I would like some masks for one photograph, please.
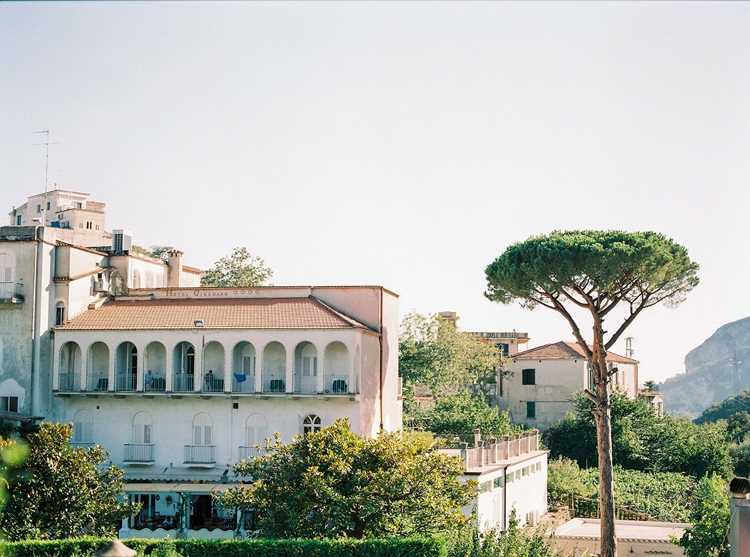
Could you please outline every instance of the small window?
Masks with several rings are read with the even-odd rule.
[[[479,485],[479,493],[485,493],[491,491],[492,487],[491,486],[491,482],[487,481],[489,482],[484,482]]]
[[[39,204],[38,203],[37,208],[36,212],[38,213],[41,213],[41,205]]]
[[[18,412],[18,396],[2,396],[0,399],[0,411],[11,412]]]
[[[10,255],[4,253],[0,253],[0,282],[4,282],[9,283],[13,282],[13,263]]]
[[[522,385],[535,385],[535,369],[522,369]]]
[[[506,483],[509,484],[514,482],[514,473],[511,473],[506,476]]]
[[[321,427],[321,421],[320,417],[316,415],[311,414],[304,417],[303,423],[303,434],[314,433],[320,431]]]
[[[62,220],[63,218],[63,214],[58,214],[57,217],[58,220]]]
[[[536,465],[536,471],[540,471],[541,469],[541,462],[537,462]]]
[[[504,478],[501,476],[498,477],[493,480],[493,484],[494,488],[500,488],[504,487]]]
[[[526,418],[529,419],[535,419],[536,417],[536,402],[527,402],[526,405]]]
[[[58,326],[65,324],[65,307],[62,302],[58,302],[56,306],[56,310],[55,325]]]
[[[82,203],[80,202],[76,202],[75,204],[76,208],[82,208]]]
[[[49,200],[46,204],[46,210],[50,210],[50,203]]]
[[[16,218],[16,224],[17,226],[21,226],[22,222],[22,215],[17,215]]]

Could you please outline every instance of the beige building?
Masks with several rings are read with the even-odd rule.
[[[173,249],[164,261],[135,252],[132,234],[126,230],[104,231],[104,204],[88,201],[88,194],[58,190],[35,196],[11,212],[11,225],[0,229],[0,415],[21,422],[44,420],[74,423],[72,443],[82,446],[99,444],[110,452],[112,462],[125,469],[126,494],[143,504],[142,512],[122,526],[121,536],[226,538],[241,533],[245,522],[213,506],[210,491],[227,488],[232,463],[257,453],[265,438],[279,432],[286,443],[297,434],[332,424],[336,418],[347,417],[355,431],[364,436],[401,429],[400,381],[398,375],[398,296],[381,287],[273,287],[232,289],[200,288],[201,270],[183,265],[182,252]]]
[[[498,385],[498,398],[503,409],[508,409],[511,421],[515,423],[525,423],[530,427],[542,430],[563,419],[567,413],[573,411],[571,395],[575,392],[592,386],[587,360],[580,346],[576,343],[562,341],[526,350],[513,356],[508,367],[509,374],[499,374]],[[609,352],[607,358],[612,387],[625,391],[632,399],[638,394],[638,361]]]
[[[673,542],[673,538],[680,538],[691,524],[679,523],[617,520],[614,524],[617,538],[617,557],[651,557],[657,555],[671,555],[675,556],[684,555],[684,550]],[[599,555],[601,550],[600,523],[599,519],[586,519],[576,518],[558,527],[553,533],[555,542],[563,557],[583,557],[595,555]]]
[[[464,445],[459,449],[441,449],[442,452],[460,457],[464,465],[462,480],[475,480],[478,484],[476,497],[470,505],[463,509],[464,514],[473,517],[480,530],[497,527],[506,530],[513,512],[521,525],[537,525],[541,516],[547,512],[547,469],[548,451],[540,450],[538,431],[529,431],[500,439],[481,437],[477,431],[473,448]]]

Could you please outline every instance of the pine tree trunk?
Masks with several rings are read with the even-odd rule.
[[[600,491],[601,547],[601,557],[616,557],[615,512],[612,443],[610,397],[608,386],[608,381],[599,381],[596,390],[596,407],[594,411],[597,430],[597,439]],[[599,377],[607,377],[606,365],[600,372]]]

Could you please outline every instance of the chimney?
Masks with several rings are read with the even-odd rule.
[[[183,268],[182,263],[182,258],[183,252],[176,250],[172,250],[168,252],[168,259],[167,263],[168,267],[167,276],[167,287],[179,287]]]
[[[730,557],[750,557],[750,498],[747,497],[750,492],[750,482],[747,478],[741,477],[735,477],[730,484],[730,490],[731,494],[730,503],[730,526],[729,531],[730,553]]]

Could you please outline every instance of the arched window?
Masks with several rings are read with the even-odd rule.
[[[58,326],[65,324],[65,306],[64,302],[57,302],[56,306],[55,321],[55,325]]]
[[[193,445],[204,446],[212,445],[212,420],[209,414],[205,413],[201,413],[196,415],[193,421]]]
[[[81,410],[76,413],[74,417],[72,441],[73,444],[89,444],[93,443],[93,422],[91,414],[85,410]]]
[[[9,283],[13,283],[13,261],[10,255],[6,253],[0,253],[0,282]]]
[[[247,447],[252,447],[256,445],[260,445],[262,449],[266,435],[266,420],[264,416],[260,414],[254,413],[247,418],[246,424],[245,439]]]
[[[146,412],[139,412],[133,417],[132,444],[153,444],[152,435],[152,417]]]
[[[318,415],[310,414],[304,417],[303,424],[303,434],[314,433],[320,431],[321,427],[321,419]]]

